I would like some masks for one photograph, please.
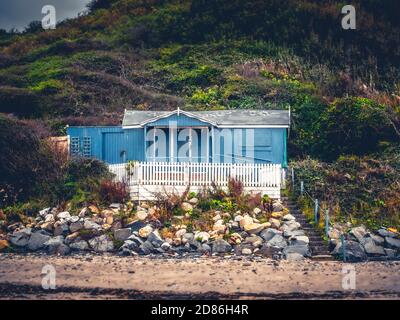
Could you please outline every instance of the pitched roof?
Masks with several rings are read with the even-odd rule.
[[[283,127],[289,127],[290,123],[290,112],[286,110],[247,110],[242,109],[230,110],[206,111],[186,111],[178,109],[173,111],[149,111],[127,110],[125,112],[122,125],[124,127],[140,127],[159,119],[168,117],[174,114],[183,114],[211,124],[218,127],[249,127],[253,126],[260,127],[272,127],[276,126]]]

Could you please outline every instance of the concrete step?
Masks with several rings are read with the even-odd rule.
[[[335,260],[333,256],[329,254],[316,254],[318,255],[313,255],[311,258],[312,260],[317,261],[331,261]]]

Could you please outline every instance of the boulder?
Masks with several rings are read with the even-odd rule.
[[[71,216],[69,212],[67,211],[62,212],[58,213],[57,217],[58,219],[62,219],[67,220],[71,218]]]
[[[69,227],[67,222],[66,221],[60,222],[62,221],[59,221],[55,222],[53,227],[54,229],[54,236],[64,235],[64,236],[68,234],[69,232]]]
[[[287,245],[287,243],[285,239],[282,235],[278,234],[274,234],[276,235],[268,241],[267,241],[266,245],[272,247],[276,247],[282,249],[286,247]]]
[[[161,245],[161,248],[165,251],[167,252],[168,251],[171,249],[171,245],[167,242],[163,242]]]
[[[119,251],[129,250],[129,253],[132,249],[134,251],[138,251],[141,243],[139,245],[137,242],[127,239],[120,248]]]
[[[29,250],[35,251],[40,249],[44,247],[45,244],[51,237],[47,235],[42,234],[39,232],[34,232],[36,233],[32,233],[29,239],[27,246]]]
[[[50,213],[51,209],[50,206],[49,208],[45,208],[45,209],[39,211],[39,216],[43,218],[45,218],[47,214],[48,215]]]
[[[83,229],[84,225],[82,221],[78,221],[76,222],[72,222],[69,227],[70,232],[73,233],[78,231],[82,229]]]
[[[137,219],[139,219],[141,221],[147,220],[145,219],[148,217],[148,213],[144,210],[140,210],[138,211],[137,211],[136,215]]]
[[[346,240],[345,243],[346,253],[345,251],[347,261],[352,262],[356,262],[363,261],[367,260],[367,256],[362,245],[358,242],[350,240]],[[342,243],[338,242],[333,252],[334,255],[343,255],[342,247]]]
[[[385,255],[385,252],[383,247],[379,245],[376,244],[374,240],[370,237],[365,237],[367,238],[362,239],[361,243],[364,248],[365,252],[370,256],[381,256]]]
[[[294,221],[296,220],[294,216],[290,214],[285,214],[287,215],[284,215],[282,219],[285,221]]]
[[[284,207],[280,201],[275,201],[273,204],[273,212],[281,212],[284,208]]]
[[[400,240],[390,237],[385,237],[385,242],[386,246],[392,249],[400,250]]]
[[[194,197],[190,199],[189,202],[191,205],[196,205],[198,202],[199,201],[198,198]]]
[[[147,238],[147,241],[151,243],[153,246],[154,247],[159,248],[164,242],[162,238],[160,236],[158,232],[158,230],[154,230],[156,231],[151,232]]]
[[[51,232],[53,231],[54,222],[46,222],[42,224],[41,223],[40,227],[43,231],[44,230]]]
[[[284,256],[287,256],[288,254],[295,253],[299,254],[306,257],[310,257],[311,255],[311,253],[308,245],[289,245],[283,249],[283,252]]]
[[[282,253],[282,249],[277,247],[268,246],[267,244],[264,244],[261,248],[259,252],[261,252],[259,253],[265,257],[266,257],[274,259],[278,259],[281,257]]]
[[[283,212],[272,212],[271,217],[277,219],[281,219],[283,216]]]
[[[386,237],[395,237],[397,236],[396,233],[395,233],[383,228],[382,228],[377,231],[377,232],[380,236],[385,238]]]
[[[240,227],[241,227],[243,230],[246,225],[254,223],[253,222],[253,217],[252,219],[249,215],[245,215],[239,222]]]
[[[201,231],[203,232],[196,232],[194,236],[196,240],[200,241],[200,242],[204,243],[208,242],[209,238],[210,238],[210,234],[207,232]]]
[[[113,203],[108,206],[112,209],[120,210],[122,208],[122,204],[118,203]]]
[[[97,237],[96,237],[89,240],[89,243],[92,249],[97,252],[103,252],[112,251],[114,248],[114,244],[112,240],[110,239],[108,235],[102,235]]]
[[[263,240],[260,236],[254,235],[251,236],[244,239],[243,243],[247,244],[251,244],[253,248],[254,247],[261,247],[263,242]]]
[[[385,239],[382,237],[378,235],[370,233],[372,234],[368,235],[371,237],[369,238],[372,238],[375,243],[375,244],[383,246],[385,242]]]
[[[30,228],[24,228],[24,229],[16,231],[14,231],[10,238],[10,242],[14,245],[18,247],[23,247],[27,245],[29,241],[30,235],[31,237],[32,229]]]
[[[290,239],[294,237],[301,236],[305,236],[305,234],[303,230],[296,230],[290,231],[292,230],[287,230],[282,234],[286,237]]]
[[[270,222],[272,227],[276,229],[278,229],[279,228],[281,224],[280,220],[274,218],[270,218],[269,221]]]
[[[49,254],[55,254],[59,252],[59,251],[63,252],[66,251],[64,247],[60,250],[59,249],[60,246],[64,245],[64,237],[60,235],[60,236],[53,237],[44,243],[44,246],[47,250]]]
[[[179,238],[183,238],[181,237],[186,233],[186,229],[181,229],[177,231],[176,230],[175,237]]]
[[[153,231],[153,227],[150,225],[146,225],[146,226],[140,229],[138,233],[139,233],[139,236],[143,238],[147,238]]]
[[[122,229],[118,229],[114,231],[114,236],[115,240],[120,241],[124,241],[128,239],[132,234],[132,232],[130,228],[124,228]]]
[[[154,250],[154,248],[150,241],[146,241],[139,246],[140,252],[142,254],[147,255],[153,252]]]
[[[181,209],[185,212],[189,212],[193,210],[193,206],[189,203],[187,202],[183,202],[181,205]]]
[[[355,238],[358,242],[361,242],[363,238],[367,235],[367,231],[365,227],[363,226],[353,227],[349,232],[349,234]]]
[[[84,225],[84,229],[88,230],[92,230],[101,231],[102,229],[102,227],[98,224],[90,220],[85,220]]]
[[[67,244],[69,244],[73,242],[80,237],[80,236],[79,232],[75,232],[73,233],[72,233],[67,236],[66,237],[64,242]]]
[[[271,239],[277,234],[281,234],[283,233],[275,229],[272,228],[268,228],[260,232],[260,237],[264,239],[265,241],[269,241]]]
[[[261,213],[263,211],[259,208],[257,207],[253,209],[253,214],[257,215]]]
[[[53,214],[47,214],[45,217],[44,221],[47,222],[55,222],[55,219]]]
[[[74,242],[69,245],[72,250],[81,251],[86,251],[90,249],[88,244],[87,241],[81,240],[79,241]]]
[[[232,249],[231,245],[229,243],[222,239],[216,239],[212,244],[212,252],[215,253],[226,253],[231,251]]]
[[[216,221],[213,226],[213,231],[216,231],[217,233],[224,234],[227,228],[226,225],[225,225],[223,220],[222,219],[217,221]]]
[[[251,255],[252,254],[252,250],[248,248],[243,248],[241,252],[243,255]]]
[[[139,220],[134,220],[136,221],[131,222],[126,225],[127,228],[131,228],[132,232],[138,231],[142,228],[146,226],[146,223],[143,222]]]
[[[3,239],[1,240],[0,241],[0,252],[3,250],[8,248],[9,246],[9,244],[7,240]]]
[[[290,244],[297,245],[308,245],[309,243],[309,238],[307,236],[303,235],[299,236],[296,236],[291,238],[292,243]]]
[[[247,224],[244,226],[244,230],[250,234],[257,234],[262,231],[265,227],[264,225],[257,223],[249,223],[251,224]]]

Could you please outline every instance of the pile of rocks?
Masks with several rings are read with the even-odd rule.
[[[342,243],[340,239],[341,234],[343,234],[345,239],[344,243],[346,260],[354,262],[377,259],[396,260],[400,259],[400,234],[385,228],[381,228],[375,232],[370,231],[363,225],[351,228],[339,225],[336,225],[331,228],[329,234],[330,242],[329,244],[332,254],[336,256],[343,257],[343,250]]]
[[[95,206],[82,209],[78,215],[72,215],[67,211],[60,212],[52,207],[40,211],[34,222],[26,225],[19,223],[8,226],[7,240],[13,247],[28,251],[45,251],[51,254],[57,254],[66,255],[73,251],[80,252],[105,252],[112,251],[122,255],[152,254],[175,255],[190,254],[203,255],[218,254],[257,255],[280,259],[298,260],[310,256],[309,239],[301,229],[299,224],[283,205],[280,201],[274,201],[272,213],[268,214],[257,207],[251,213],[212,211],[212,227],[208,230],[192,230],[184,224],[173,224],[170,228],[168,234],[163,237],[162,226],[159,221],[152,218],[154,213],[157,208],[145,203],[136,208],[135,218],[127,222],[120,218],[120,212],[126,210],[125,206],[118,204],[113,204],[109,208],[101,210]],[[189,214],[195,209],[198,201],[195,197],[180,205],[183,211]],[[266,222],[260,222],[259,216]]]

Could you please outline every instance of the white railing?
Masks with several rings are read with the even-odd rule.
[[[180,163],[158,162],[133,162],[135,163],[109,165],[109,170],[116,175],[115,179],[119,181],[125,181],[129,186],[140,185],[182,186],[210,186],[214,183],[218,186],[227,186],[230,177],[242,181],[244,187],[267,187],[280,188],[282,181],[282,174],[281,165],[277,164],[240,164],[218,163]]]

